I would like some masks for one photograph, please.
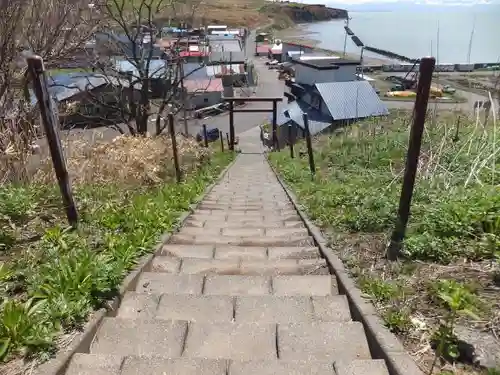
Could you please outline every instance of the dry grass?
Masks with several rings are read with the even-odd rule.
[[[114,138],[111,142],[99,141],[89,146],[87,142],[79,139],[66,141],[65,147],[68,169],[72,183],[80,185],[87,183],[93,183],[100,184],[111,183],[127,185],[152,185],[167,180],[175,175],[171,140],[169,136],[163,135],[156,137],[135,137],[123,135]],[[179,161],[183,171],[187,172],[195,168],[209,157],[209,151],[205,148],[199,146],[196,141],[178,134],[177,141]],[[34,175],[34,181],[45,184],[54,182],[54,175],[52,171],[52,162],[49,156],[41,161],[40,167]]]

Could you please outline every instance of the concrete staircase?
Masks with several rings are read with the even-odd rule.
[[[89,354],[74,355],[66,374],[71,375],[131,374],[154,375],[388,375],[384,360],[372,360],[362,324],[352,321],[346,297],[338,294],[335,276],[331,276],[313,241],[262,155],[240,155],[234,165],[182,228],[156,256],[150,271],[142,274],[135,291],[126,294],[116,317],[105,319],[94,338]]]

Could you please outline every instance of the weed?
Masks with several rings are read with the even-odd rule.
[[[418,361],[429,370],[436,357],[461,361],[458,343],[454,328],[457,321],[468,324],[475,330],[498,330],[498,318],[493,312],[500,303],[497,293],[491,293],[492,284],[500,285],[498,273],[500,257],[500,175],[495,166],[500,160],[500,139],[496,135],[496,123],[482,124],[461,114],[461,126],[456,137],[456,114],[439,113],[425,129],[408,227],[403,249],[404,259],[397,263],[386,261],[385,252],[388,238],[394,228],[404,169],[409,132],[409,113],[395,112],[386,118],[370,119],[313,139],[313,145],[317,174],[314,180],[310,180],[307,158],[290,158],[287,150],[269,154],[270,161],[293,190],[309,215],[330,238],[330,246],[337,250],[364,293],[370,297],[388,328],[398,335],[411,353],[419,353]],[[434,352],[416,336],[417,332],[423,335],[433,331]],[[412,331],[410,317],[417,313],[421,316],[419,329]],[[296,144],[297,153],[305,149],[304,142]],[[473,314],[481,314],[481,320],[471,319]],[[405,290],[411,291],[411,296],[405,296]]]
[[[477,299],[475,295],[470,292],[466,286],[453,280],[442,280],[437,283],[435,290],[437,296],[448,310],[446,316],[441,322],[436,332],[434,332],[432,339],[435,344],[436,350],[436,356],[429,372],[431,375],[438,359],[441,358],[456,360],[460,357],[458,339],[454,333],[454,327],[459,314],[467,315],[473,318],[478,319],[475,313]]]
[[[379,279],[363,276],[365,277],[361,277],[359,282],[361,287],[362,291],[372,297],[375,301],[380,302],[386,302],[392,299],[399,294],[399,288],[391,283]]]
[[[391,330],[391,332],[400,334],[410,331],[408,330],[412,327],[412,323],[409,315],[407,311],[394,309],[392,308],[383,313],[382,317],[384,321],[385,326]]]
[[[150,252],[161,234],[174,229],[180,215],[218,174],[225,165],[233,158],[232,154],[213,153],[210,162],[187,168],[182,184],[166,183],[152,185],[86,184],[78,185],[76,191],[76,201],[81,203],[82,221],[78,230],[70,230],[58,224],[43,229],[42,237],[7,263],[0,263],[0,361],[7,361],[19,356],[32,354],[44,358],[56,348],[57,337],[63,332],[70,331],[82,325],[92,311],[105,305],[116,293],[120,283],[142,255]],[[8,194],[0,195],[0,208],[5,215],[18,222],[29,222],[31,217],[38,217],[45,208],[46,191],[39,195],[33,187],[8,187]],[[11,199],[19,203],[21,209],[16,212],[13,203],[8,200]]]

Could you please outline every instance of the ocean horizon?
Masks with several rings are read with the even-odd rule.
[[[435,56],[438,63],[444,64],[459,63],[494,63],[500,61],[500,41],[498,37],[500,33],[500,7],[492,6],[491,9],[497,11],[472,11],[466,7],[449,7],[448,11],[414,11],[414,9],[393,11],[349,11],[350,19],[349,26],[365,45],[387,50],[412,58],[419,58],[425,56]],[[344,45],[344,19],[310,24],[304,27],[311,37],[319,42],[318,47],[342,52]],[[352,54],[359,54],[360,50],[348,37],[346,51]],[[382,57],[373,53],[365,52],[365,56]]]

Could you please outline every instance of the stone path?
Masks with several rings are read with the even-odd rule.
[[[96,334],[89,354],[75,354],[66,374],[71,375],[131,374],[154,375],[388,375],[383,360],[372,360],[362,324],[352,321],[346,297],[338,294],[336,279],[329,274],[326,264],[262,154],[242,154],[221,181],[190,217],[185,225],[156,256],[150,270],[141,274],[135,291],[127,293],[116,317],[106,318]]]

